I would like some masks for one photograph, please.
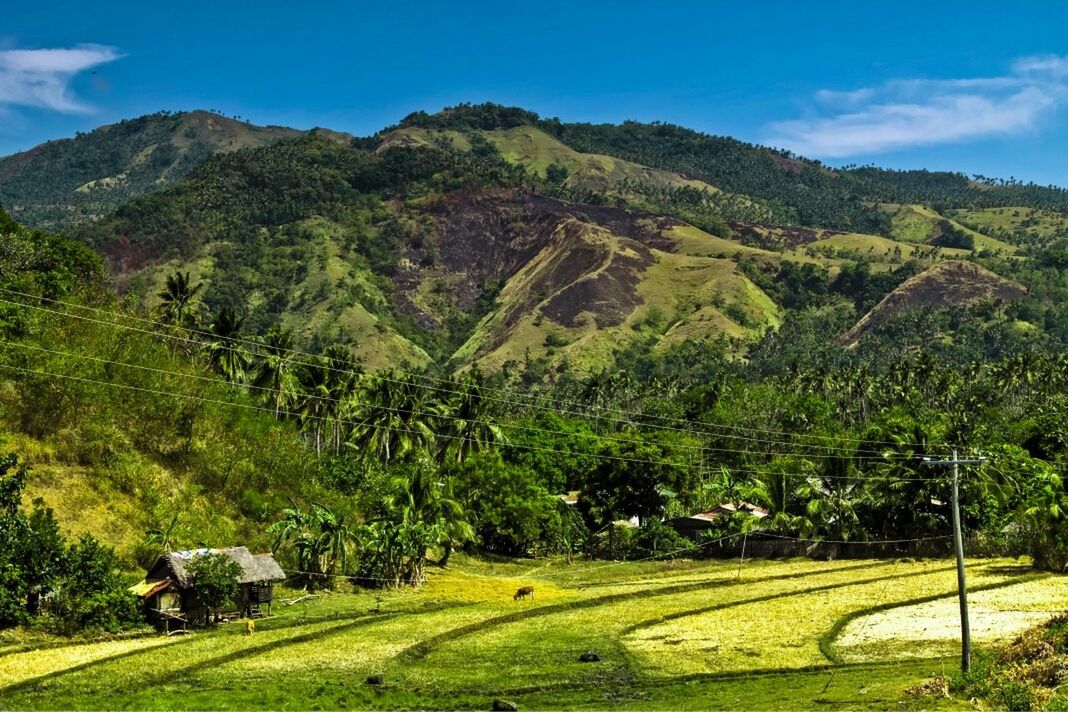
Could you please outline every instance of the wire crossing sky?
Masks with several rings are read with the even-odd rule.
[[[781,147],[837,165],[867,163],[897,168],[928,168],[1068,185],[1068,169],[1061,158],[1068,150],[1068,33],[1068,3],[1048,1],[1007,6],[992,2],[812,2],[544,3],[517,5],[484,2],[286,3],[271,0],[227,3],[37,2],[6,0],[0,23],[0,155],[111,122],[161,110],[211,109],[263,124],[332,128],[366,136],[416,110],[434,111],[455,103],[489,101],[520,106],[570,122],[668,121],[708,132]]]

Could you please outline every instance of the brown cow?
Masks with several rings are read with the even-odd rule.
[[[519,600],[524,599],[528,596],[533,599],[534,595],[534,590],[533,586],[525,586],[518,589],[513,598],[513,600]]]

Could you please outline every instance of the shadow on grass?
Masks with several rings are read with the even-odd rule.
[[[889,565],[889,562],[870,562],[833,569],[740,579],[733,577],[708,578],[698,582],[643,589],[589,599],[542,606],[494,617],[446,631],[415,644],[397,654],[395,658],[401,661],[415,661],[424,658],[434,649],[445,643],[484,631],[492,627],[567,611],[592,608],[635,599],[674,595],[691,592],[714,585],[729,586],[749,585],[779,580],[799,579],[864,568]]]
[[[251,646],[234,652],[197,662],[153,679],[153,685],[170,683],[195,672],[292,645],[307,642],[378,622],[394,619],[399,616],[433,612],[463,606],[452,604],[441,604],[410,611],[394,611],[378,613],[364,613],[341,616],[327,616],[316,619],[274,627],[269,630],[279,630],[335,620],[348,622],[335,627]],[[31,689],[59,678],[87,670],[96,666],[127,659],[155,651],[180,641],[119,653],[17,682],[0,689],[0,696]]]

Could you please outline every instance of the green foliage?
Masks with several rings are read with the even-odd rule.
[[[1042,625],[1025,632],[1010,644],[998,651],[980,650],[973,657],[971,670],[967,673],[953,673],[943,683],[950,694],[973,699],[978,698],[1004,709],[1015,710],[1063,710],[1064,697],[1057,693],[1065,677],[1065,666],[1068,661],[1068,622],[1064,615],[1059,615]]]
[[[89,534],[68,547],[51,510],[36,501],[29,517],[19,511],[28,472],[13,453],[0,461],[0,628],[25,623],[42,612],[41,598],[51,593],[48,603],[49,622],[56,631],[67,634],[86,629],[116,631],[140,620],[138,601],[128,592],[114,551],[102,545]]]
[[[932,244],[942,247],[957,248],[971,250],[975,248],[975,241],[972,235],[955,227],[947,221],[941,221],[939,224],[940,234],[933,240]]]
[[[216,613],[219,608],[236,600],[240,590],[239,580],[242,573],[241,567],[229,557],[220,553],[205,553],[197,556],[190,561],[189,570],[196,595],[202,605]]]
[[[642,519],[661,515],[667,500],[665,489],[679,490],[688,488],[687,473],[676,458],[670,447],[649,436],[631,435],[605,442],[598,465],[593,469],[583,487],[580,504],[600,526],[604,526],[615,520],[637,516]]]
[[[113,550],[103,545],[88,533],[70,547],[67,557],[67,573],[49,604],[49,610],[58,630],[68,633],[84,629],[114,631],[142,622],[140,601],[126,588],[129,581],[121,572],[120,564]]]
[[[471,458],[455,469],[455,489],[477,535],[480,546],[487,551],[510,556],[525,556],[568,548],[568,543],[576,539],[575,533],[569,530],[570,522],[565,507],[556,494],[546,489],[535,472],[523,466],[506,463],[499,455],[489,454]]]

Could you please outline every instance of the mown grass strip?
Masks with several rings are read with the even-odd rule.
[[[498,626],[562,612],[598,607],[643,597],[655,597],[673,595],[699,590],[714,584],[729,586],[749,585],[771,581],[797,579],[877,566],[885,566],[890,562],[870,562],[829,570],[821,570],[743,579],[723,576],[694,583],[648,588],[590,599],[572,601],[506,614],[456,628],[421,641],[398,653],[395,659],[403,661],[415,661],[424,658],[434,649],[445,643],[484,631],[491,627]]]
[[[337,620],[350,622],[325,630],[272,641],[187,666],[159,678],[159,684],[166,684],[190,672],[221,665],[234,660],[309,641],[380,621],[390,620],[398,616],[429,612],[458,607],[466,604],[441,604],[434,606],[427,606],[414,611],[399,611],[323,616],[293,624],[277,626],[269,630],[281,630]],[[0,694],[8,694],[27,690],[61,677],[81,672],[96,666],[130,658],[156,651],[158,647],[150,647],[104,657],[50,673],[19,681],[0,689]],[[180,644],[181,638],[171,642],[163,645]]]
[[[784,592],[716,604],[699,608],[676,612],[630,625],[622,630],[620,635],[625,636],[639,630],[682,618],[753,603],[760,603],[794,596],[798,596],[843,588],[847,587],[926,575],[937,572],[950,570],[952,566],[927,570],[860,579]]]
[[[929,595],[901,601],[883,603],[850,612],[838,619],[819,639],[819,648],[822,654],[833,664],[839,666],[846,665],[844,659],[835,649],[834,643],[848,625],[855,620],[864,616],[879,613],[898,608],[927,603],[957,595],[956,591],[952,590],[947,592]],[[976,593],[988,590],[993,590],[1045,578],[1051,575],[1047,573],[1033,573],[1004,581],[976,586],[969,589],[969,593]]]

